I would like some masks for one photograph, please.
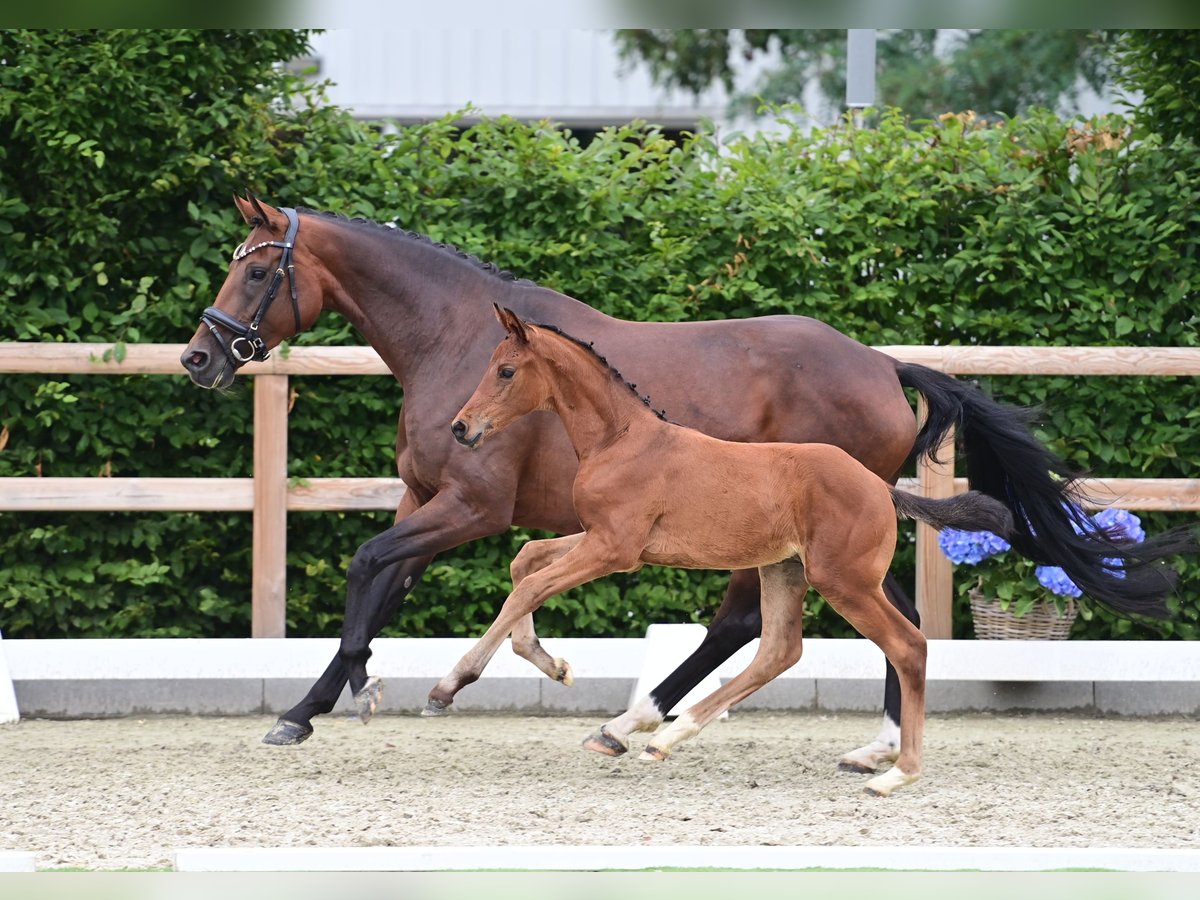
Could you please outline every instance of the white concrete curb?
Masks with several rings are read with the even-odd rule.
[[[123,679],[316,678],[337,651],[338,639],[146,639],[7,640],[1,646],[7,655],[12,680],[119,680]],[[1071,681],[1200,682],[1200,641],[936,641],[929,641],[928,680],[933,681]],[[381,638],[373,642],[370,669],[385,678],[440,678],[475,641],[469,638]],[[569,659],[578,678],[640,678],[647,661],[645,638],[548,638],[543,642],[549,652]],[[864,639],[806,639],[803,658],[779,678],[880,680],[884,659],[877,647]],[[545,678],[541,673],[502,646],[482,678]],[[742,671],[751,659],[758,643],[753,641],[718,668],[716,675],[724,680]],[[694,626],[654,626],[689,630]]]
[[[834,847],[728,846],[495,846],[332,848],[199,848],[174,851],[177,872],[396,871],[533,870],[544,871],[656,870],[661,868],[753,870],[862,869],[933,871],[981,870],[985,871],[1032,872],[1065,869],[1097,869],[1132,872],[1200,872],[1200,850],[1117,848],[1047,848],[878,846]]]
[[[0,873],[24,873],[36,871],[35,864],[35,857],[33,853],[18,851],[0,851]]]
[[[12,678],[6,657],[2,631],[0,631],[0,725],[18,722],[20,717]]]

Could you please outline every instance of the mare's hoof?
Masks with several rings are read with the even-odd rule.
[[[567,687],[573,686],[574,682],[573,672],[569,663],[561,658],[555,658],[553,661],[556,668],[554,679]]]
[[[639,760],[660,761],[666,760],[669,755],[669,751],[657,748],[649,744],[639,756]]]
[[[280,718],[261,741],[265,744],[279,746],[296,745],[301,744],[313,734],[313,728],[309,725],[304,725]]]
[[[845,757],[839,761],[838,766],[839,771],[861,774],[875,774],[877,769],[866,764],[848,757]]]
[[[622,743],[609,732],[603,725],[598,732],[590,736],[582,742],[582,748],[611,757],[618,757],[628,752],[628,747]]]
[[[364,725],[368,723],[376,711],[382,697],[383,683],[379,677],[372,675],[367,681],[363,688],[354,695],[354,701],[359,718]]]
[[[421,710],[420,716],[425,717],[437,717],[446,715],[449,711],[451,704],[440,701],[433,698],[429,698],[425,708]]]

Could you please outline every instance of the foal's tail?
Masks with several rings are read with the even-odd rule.
[[[923,366],[897,362],[896,371],[901,384],[919,391],[927,401],[928,417],[917,436],[913,454],[935,459],[935,451],[950,428],[958,426],[965,451],[969,486],[1000,501],[1012,513],[1012,533],[1006,538],[1019,553],[1040,564],[1058,565],[1085,594],[1120,613],[1167,617],[1166,597],[1173,589],[1178,575],[1161,561],[1170,556],[1200,551],[1191,528],[1179,527],[1137,544],[1114,541],[1094,527],[1082,512],[1082,496],[1076,481],[1080,475],[1035,439],[1029,429],[1032,410],[998,404],[976,386]]]
[[[967,531],[988,531],[1008,540],[1013,534],[1013,518],[1007,507],[999,501],[979,491],[971,491],[941,499],[926,498],[891,487],[891,494],[898,516],[923,521],[939,531],[945,528],[955,528]]]

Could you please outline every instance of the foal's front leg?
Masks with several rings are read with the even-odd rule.
[[[431,691],[429,700],[448,705],[461,688],[477,680],[483,669],[512,629],[524,617],[529,616],[550,597],[569,589],[617,571],[631,571],[639,567],[640,563],[621,552],[614,543],[588,533],[581,537],[575,546],[546,567],[526,575],[505,601],[496,619],[477,643]]]
[[[532,612],[522,617],[513,627],[511,637],[512,648],[515,653],[530,662],[550,678],[569,687],[573,685],[573,674],[569,663],[562,658],[552,657],[542,647],[534,629],[533,616]],[[526,542],[509,566],[514,589],[529,575],[543,569],[564,555],[581,542],[584,536],[583,532],[558,538]]]
[[[512,629],[512,648],[516,654],[526,659],[552,679],[570,687],[573,683],[573,676],[569,663],[562,659],[552,657],[542,648],[534,630],[532,612],[521,617]],[[531,574],[543,569],[575,547],[583,538],[583,532],[553,539],[530,541],[524,544],[510,565],[514,591]],[[427,717],[444,715],[453,701],[453,693],[448,697],[431,693],[421,714]],[[490,661],[491,653],[483,662],[484,667]]]

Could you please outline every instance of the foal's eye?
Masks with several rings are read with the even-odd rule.
[[[508,366],[503,366],[498,371],[498,376],[502,379],[512,379],[515,374],[515,368]]]

